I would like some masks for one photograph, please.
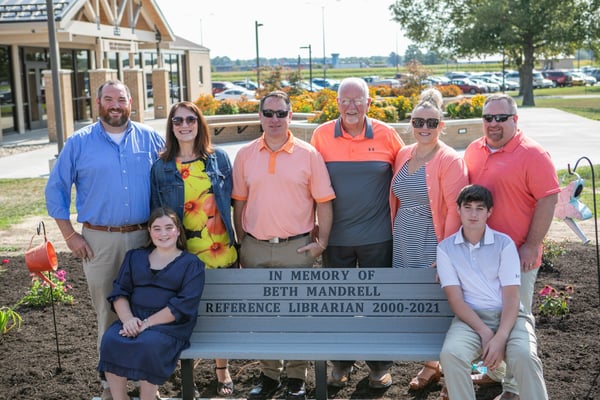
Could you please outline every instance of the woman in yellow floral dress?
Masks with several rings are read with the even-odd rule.
[[[167,206],[175,210],[183,223],[187,240],[187,249],[205,263],[206,268],[228,268],[236,266],[237,256],[233,226],[231,216],[231,193],[232,189],[231,162],[226,152],[211,145],[208,124],[196,105],[190,102],[180,102],[172,106],[167,120],[166,147],[152,168],[151,177],[151,209],[160,206]],[[216,359],[217,394],[221,396],[229,396],[233,394],[233,384],[225,359]]]

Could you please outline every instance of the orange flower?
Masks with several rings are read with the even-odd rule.
[[[213,216],[209,216],[206,223],[207,231],[211,234],[216,234],[218,235],[223,234],[227,231],[225,225],[220,217]]]
[[[236,257],[236,253],[233,249],[226,244],[218,241],[213,241],[206,249],[201,251],[196,254],[206,265],[209,268],[228,266],[234,262]]]

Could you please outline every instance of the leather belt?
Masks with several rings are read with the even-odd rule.
[[[93,225],[87,222],[83,222],[83,226],[89,229],[94,230],[107,232],[111,232],[126,233],[141,230],[147,229],[147,224],[145,223],[142,224],[126,225],[118,227],[104,226]]]
[[[258,239],[252,235],[248,233],[245,233],[249,236],[253,238],[258,241],[265,242],[272,244],[276,244],[288,242],[292,240],[297,239],[308,236],[311,233],[309,232],[301,234],[300,234],[284,238],[275,237],[270,239],[264,240]]]

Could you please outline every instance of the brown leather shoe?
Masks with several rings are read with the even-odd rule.
[[[491,378],[489,375],[485,374],[473,374],[471,375],[472,383],[475,385],[483,386],[487,386],[496,384],[500,383]],[[511,392],[506,392],[509,393]]]
[[[437,368],[426,364],[424,364],[422,369],[419,372],[416,377],[411,380],[408,387],[412,390],[421,390],[433,383],[439,382],[441,378],[441,370],[438,363]],[[433,373],[429,378],[425,378],[421,376],[423,372],[428,370]]]
[[[520,396],[514,393],[510,392],[502,392],[501,394],[494,398],[494,400],[520,400]]]

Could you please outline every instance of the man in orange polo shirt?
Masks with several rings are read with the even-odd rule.
[[[294,137],[289,128],[292,114],[290,100],[286,93],[277,90],[261,98],[259,116],[264,132],[263,136],[246,145],[238,152],[234,162],[233,175],[234,223],[238,241],[241,245],[240,262],[243,268],[264,267],[312,267],[316,259],[327,247],[332,221],[332,201],[335,197],[326,167],[320,154],[309,144]],[[280,387],[280,374],[283,368],[283,360],[263,360],[260,383],[249,392],[249,400],[262,400],[271,398]],[[306,398],[305,383],[308,361],[287,361],[286,369],[288,378],[286,400],[302,400]]]
[[[548,153],[536,142],[526,136],[517,127],[518,116],[516,101],[506,94],[495,94],[487,97],[483,107],[483,126],[484,136],[474,141],[467,147],[464,156],[468,171],[470,183],[484,186],[492,192],[495,204],[494,211],[488,220],[488,224],[491,228],[506,234],[515,242],[519,253],[521,269],[521,283],[519,294],[524,312],[531,315],[534,287],[542,256],[542,242],[551,224],[560,189],[555,168]],[[494,400],[514,400],[519,399],[517,383],[508,368],[503,383],[503,393]]]
[[[366,117],[371,101],[367,84],[362,78],[346,78],[340,83],[337,99],[340,118],[322,124],[314,131],[311,142],[323,157],[330,175],[336,198],[333,202],[333,224],[328,246],[323,255],[324,267],[354,268],[359,267],[391,267],[393,247],[389,200],[389,193],[395,159],[398,152],[404,144],[394,128],[380,121]],[[388,371],[393,363],[381,361],[366,361],[370,369],[369,386],[377,389],[391,386],[392,379]],[[332,361],[333,369],[328,383],[332,386],[340,387],[345,385],[352,370],[353,361]]]

